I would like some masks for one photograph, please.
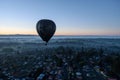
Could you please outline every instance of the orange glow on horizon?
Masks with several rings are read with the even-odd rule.
[[[83,30],[79,32],[77,30],[76,32],[74,31],[75,32],[69,31],[57,31],[56,30],[55,35],[120,35],[120,33],[107,32],[105,33],[104,31],[104,33],[100,31],[99,32],[95,31],[86,31],[88,30],[85,31]],[[26,35],[38,35],[36,30],[27,30],[29,31],[25,30],[18,29],[20,30],[16,29],[12,30],[8,29],[9,30],[1,29],[0,31],[0,35],[10,35],[19,34],[23,35],[21,34]]]
[[[113,33],[109,34],[111,33],[107,34],[109,33],[104,34],[96,33],[90,33],[92,34],[88,33],[78,33],[80,34],[76,33],[70,33],[66,32],[62,33],[58,32],[60,33],[57,32],[53,35],[120,35],[120,34],[111,34]],[[38,35],[37,32],[32,31],[30,32],[18,32],[20,33],[16,32],[11,32],[13,31],[9,32],[3,31],[5,32],[0,32],[0,35],[13,35],[17,34],[24,35]]]

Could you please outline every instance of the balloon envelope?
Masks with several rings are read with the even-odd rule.
[[[42,39],[44,41],[47,43],[51,38],[54,34],[56,30],[56,26],[54,22],[51,20],[45,19],[41,19],[43,20],[38,21],[37,26],[36,24],[37,31],[39,35]]]

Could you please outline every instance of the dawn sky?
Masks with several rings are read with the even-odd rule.
[[[120,35],[120,0],[0,0],[0,34],[37,34],[36,29],[36,23],[41,19],[49,19],[53,20],[56,24],[57,28],[56,35]]]

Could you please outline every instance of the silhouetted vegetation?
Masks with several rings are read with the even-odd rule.
[[[4,68],[6,69],[5,72],[10,74],[4,76],[23,77],[27,77],[35,79],[41,74],[45,74],[45,75],[44,79],[45,77],[47,80],[48,76],[53,76],[55,77],[59,74],[51,74],[51,70],[52,71],[56,70],[54,71],[60,72],[61,79],[67,80],[76,79],[77,77],[76,73],[80,70],[82,74],[82,69],[87,65],[88,65],[94,68],[95,66],[99,66],[100,67],[100,71],[104,71],[105,72],[107,76],[113,76],[113,74],[120,75],[120,55],[118,54],[111,54],[105,53],[103,48],[95,49],[97,48],[87,48],[81,47],[80,49],[76,49],[72,47],[68,47],[60,46],[56,48],[48,48],[32,50],[27,50],[22,52],[17,51],[13,54],[4,56],[3,60],[2,58],[0,59],[1,63],[0,66],[4,67],[0,70],[3,71],[4,71]],[[5,48],[2,50],[5,51],[9,52],[13,51],[13,49]],[[108,71],[108,67],[110,68]],[[19,54],[17,53],[19,52]],[[108,55],[105,55],[106,54]]]

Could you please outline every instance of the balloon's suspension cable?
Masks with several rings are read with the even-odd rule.
[[[47,45],[47,42],[44,44]]]

